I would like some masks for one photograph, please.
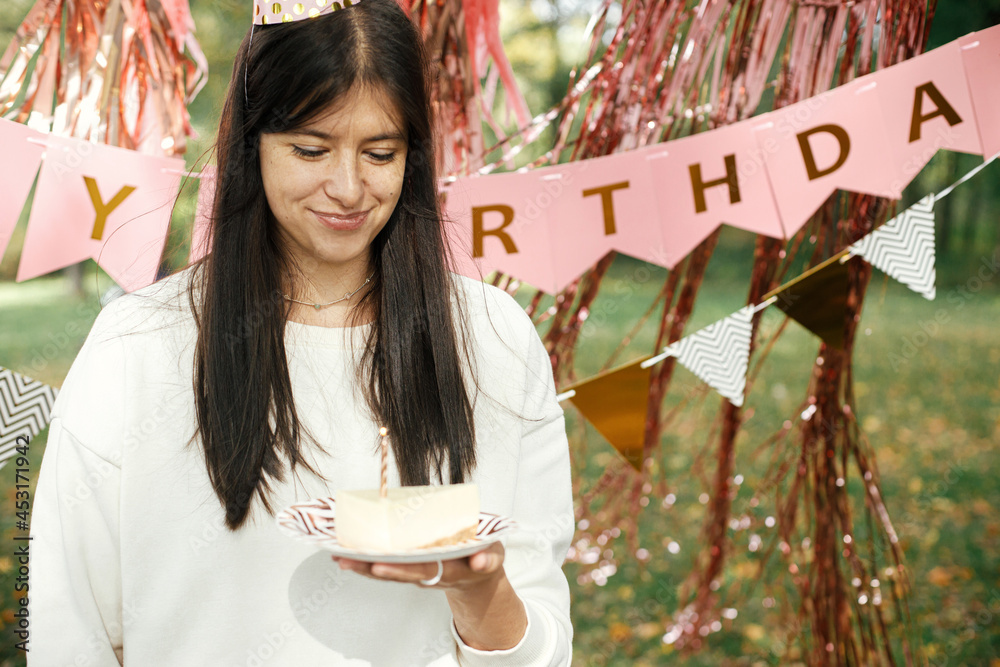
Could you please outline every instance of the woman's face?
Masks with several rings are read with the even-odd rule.
[[[306,126],[288,132],[263,134],[260,143],[260,164],[266,199],[276,219],[287,250],[303,270],[316,276],[327,275],[353,280],[353,274],[368,272],[369,247],[394,210],[401,192],[407,155],[407,140],[401,114],[386,96],[364,89],[356,89],[339,101],[335,108]]]

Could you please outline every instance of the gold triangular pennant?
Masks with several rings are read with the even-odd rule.
[[[765,296],[765,300],[773,296],[777,298],[774,305],[814,333],[831,346],[840,349],[844,348],[845,321],[844,317],[849,287],[849,263],[859,259],[847,259],[847,251],[842,251]]]
[[[586,418],[636,470],[641,470],[643,462],[643,448],[650,377],[651,369],[644,369],[639,365],[650,357],[646,356],[600,374],[566,389],[576,392],[569,399]]]

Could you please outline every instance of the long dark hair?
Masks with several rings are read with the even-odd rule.
[[[211,232],[212,252],[201,261],[191,299],[198,327],[194,379],[196,414],[210,480],[224,507],[227,527],[235,531],[246,521],[254,496],[273,514],[269,498],[272,480],[283,481],[282,452],[293,468],[299,464],[316,473],[303,457],[299,438],[306,436],[318,445],[296,415],[285,352],[284,331],[290,308],[281,297],[292,268],[264,194],[258,152],[261,134],[294,130],[324,114],[337,99],[359,86],[382,92],[395,103],[405,123],[408,145],[403,188],[396,209],[371,246],[372,285],[354,311],[374,316],[358,371],[359,386],[370,411],[392,434],[393,451],[403,485],[429,484],[432,476],[455,484],[464,480],[475,465],[473,412],[463,379],[464,333],[452,310],[454,302],[437,197],[426,61],[419,33],[393,0],[365,0],[357,5],[312,19],[255,28],[240,47],[222,114],[216,148],[217,178]]]

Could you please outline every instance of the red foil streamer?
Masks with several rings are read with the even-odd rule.
[[[194,26],[186,0],[39,0],[26,16],[0,62],[3,80],[0,90],[0,115],[43,131],[168,156],[183,154],[192,131],[187,106],[207,80],[207,62],[193,34]],[[60,50],[60,32],[65,33],[65,42]]]

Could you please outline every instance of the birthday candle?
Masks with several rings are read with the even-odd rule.
[[[388,457],[387,434],[387,430],[384,426],[380,428],[381,444],[381,467],[380,490],[380,497],[384,499],[387,498],[387,461]]]

